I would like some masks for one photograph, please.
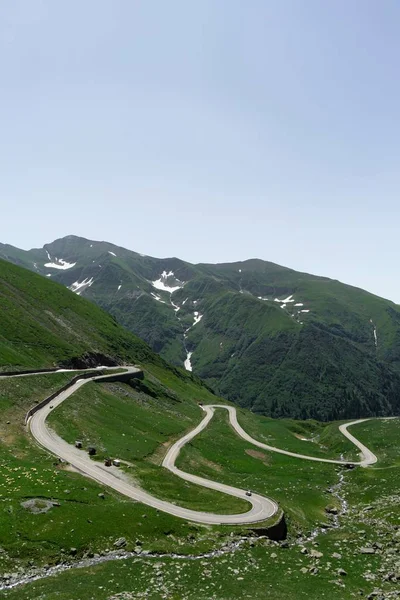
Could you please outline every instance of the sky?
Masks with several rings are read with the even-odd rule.
[[[400,3],[396,0],[247,0],[67,0],[15,0],[0,3],[0,240],[29,250],[69,234],[116,243],[138,252],[160,257],[175,256],[193,262],[225,262],[257,257],[300,270],[345,281],[400,303],[399,251],[400,191],[400,35]]]

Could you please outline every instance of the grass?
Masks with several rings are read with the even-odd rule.
[[[89,551],[97,552],[111,546],[117,538],[123,536],[127,538],[129,547],[133,548],[136,539],[146,540],[146,544],[154,550],[163,551],[173,548],[185,551],[185,539],[187,544],[186,552],[190,548],[189,535],[202,529],[168,515],[122,498],[92,481],[62,469],[56,459],[44,457],[32,447],[30,459],[16,458],[0,445],[1,464],[0,485],[0,545],[4,551],[0,556],[0,573],[32,559],[36,564],[53,564],[69,554],[71,547],[77,548],[78,557]],[[34,515],[20,506],[22,502],[31,498],[55,500],[61,504],[45,514]],[[98,496],[100,492],[105,493],[105,500]]]
[[[400,428],[400,418],[367,421],[355,427],[353,433],[378,456],[378,463],[370,468],[357,470],[353,479],[353,487],[348,499],[356,504],[360,494],[368,504],[373,504],[378,510],[379,514],[392,513],[392,522],[400,526],[400,496],[394,506],[391,498],[400,492],[400,461],[399,450]]]
[[[0,380],[0,405],[3,417],[0,424],[0,546],[0,574],[24,565],[30,560],[37,564],[55,564],[68,554],[70,547],[76,547],[79,557],[88,551],[102,551],[119,537],[124,536],[132,546],[136,538],[145,539],[152,549],[162,551],[173,548],[185,553],[193,548],[193,535],[199,543],[196,550],[212,548],[219,535],[218,528],[210,531],[128,500],[92,481],[68,470],[57,459],[35,445],[23,424],[26,411],[33,405],[66,383],[74,375],[63,373]],[[166,385],[149,375],[149,388],[165,394],[164,398],[153,398],[124,385],[120,388],[115,384],[88,384],[62,406],[60,411],[76,402],[82,407],[99,409],[102,402],[112,402],[121,422],[118,431],[118,420],[111,421],[109,406],[105,410],[106,418],[98,429],[106,433],[106,441],[119,457],[124,455],[122,422],[129,432],[129,444],[125,445],[127,456],[135,465],[132,469],[135,478],[156,495],[195,508],[211,507],[216,511],[242,512],[248,508],[247,503],[224,495],[196,486],[187,485],[160,467],[157,452],[163,441],[180,434],[180,430],[191,425],[200,411],[193,398],[199,393],[205,397],[213,395],[188,378],[170,372],[166,377]],[[45,514],[33,515],[21,507],[22,502],[31,498],[55,500],[61,504]],[[69,434],[74,438],[76,432],[71,418]],[[185,403],[178,397],[186,391],[188,398]],[[163,370],[154,366],[154,371],[163,374]],[[85,423],[87,413],[83,413],[81,423]],[[229,532],[230,528],[221,528],[222,532]],[[97,495],[104,492],[105,500]],[[107,417],[112,426],[107,428]],[[115,393],[120,392],[119,403]]]
[[[181,469],[211,478],[218,478],[220,482],[247,488],[261,494],[274,498],[284,510],[293,527],[297,529],[309,529],[316,522],[326,520],[324,509],[330,499],[325,490],[337,481],[335,466],[292,458],[275,453],[265,452],[238,437],[228,424],[226,411],[217,411],[209,426],[182,450],[177,463]]]
[[[0,334],[0,370],[50,367],[83,355],[88,352],[112,356],[117,362],[130,361],[145,361],[163,364],[162,360],[150,350],[148,346],[138,338],[125,330],[109,315],[96,306],[72,293],[63,286],[22,268],[0,260],[0,310],[2,317],[2,326]]]
[[[397,492],[399,423],[395,421],[374,421],[356,426],[359,437],[368,437],[372,446],[382,457],[382,468],[376,467],[346,472],[345,491],[351,505],[349,515],[341,518],[341,528],[328,531],[316,538],[317,550],[323,554],[321,558],[313,559],[309,554],[301,554],[302,544],[296,544],[292,533],[288,549],[262,540],[247,542],[240,550],[216,558],[195,560],[136,557],[71,571],[5,592],[3,596],[9,600],[55,600],[129,600],[147,596],[155,600],[165,598],[180,600],[195,598],[201,600],[227,600],[233,597],[278,600],[298,599],[317,600],[322,598],[337,600],[359,597],[361,589],[365,597],[376,587],[389,591],[395,589],[394,583],[382,582],[379,571],[385,563],[382,555],[365,556],[359,553],[360,545],[385,540],[389,531],[393,534],[393,525],[398,514],[398,505],[391,504],[383,518],[378,507],[365,511],[366,504],[379,498],[378,492],[373,498],[370,490],[358,485],[358,477],[372,478],[378,485],[383,471],[388,493]],[[243,478],[250,469],[245,463],[252,463],[252,478],[256,485],[275,486],[274,471],[279,472],[279,465],[272,463],[260,466],[260,461],[242,452],[240,439],[235,445],[233,434],[222,428],[227,425],[221,415],[213,425],[219,434],[224,433],[226,453],[222,460],[228,478]],[[299,496],[297,490],[290,499],[286,489],[287,502],[302,506],[311,498]],[[198,439],[204,455],[207,446],[205,436],[207,429]],[[315,486],[317,496],[319,479],[312,471],[309,482]],[[300,571],[311,566],[317,567],[316,576]],[[379,518],[379,524],[371,525],[365,516],[373,512],[372,520]],[[233,446],[241,463],[232,462]],[[351,511],[353,505],[362,504],[361,513]],[[368,571],[378,578],[370,582],[365,578]],[[338,576],[338,568],[345,569],[347,576]],[[304,543],[308,550],[316,547],[313,543]],[[384,444],[379,443],[383,431],[385,435]],[[293,461],[299,469],[303,461]],[[336,474],[335,467],[324,466]],[[387,477],[386,469],[391,471],[392,478]],[[333,558],[337,552],[342,558]],[[146,539],[143,547],[148,548]],[[199,550],[196,541],[195,552]]]
[[[357,450],[351,442],[341,434],[338,427],[341,422],[336,422],[329,424],[312,420],[304,421],[299,421],[288,419],[273,419],[265,417],[244,410],[238,411],[238,419],[244,430],[258,440],[272,446],[276,446],[282,449],[302,454],[324,458],[339,459],[341,455],[348,460],[358,460]]]
[[[354,427],[353,433],[377,453],[380,461],[375,467],[345,472],[344,489],[350,513],[341,519],[341,527],[318,536],[316,542],[324,557],[318,560],[300,553],[297,537],[313,530],[318,523],[329,521],[324,508],[335,501],[326,490],[338,482],[339,469],[333,465],[312,463],[262,451],[239,438],[228,425],[226,411],[217,411],[207,429],[183,449],[178,463],[181,468],[223,482],[254,490],[275,498],[285,511],[289,529],[289,548],[254,540],[234,553],[218,557],[198,560],[138,557],[71,571],[4,592],[4,597],[11,600],[60,600],[101,600],[137,598],[146,592],[149,598],[227,600],[233,597],[278,600],[303,598],[340,600],[353,597],[362,588],[367,595],[382,580],[367,582],[364,575],[368,569],[377,572],[384,564],[382,555],[365,556],[358,553],[360,545],[393,536],[393,525],[400,523],[398,496],[400,468],[398,456],[399,420],[372,420]],[[7,426],[12,433],[0,442],[0,558],[0,574],[26,568],[29,562],[38,565],[72,561],[71,548],[76,548],[77,557],[111,548],[118,537],[127,538],[127,549],[133,549],[138,539],[145,550],[198,556],[244,534],[245,528],[207,527],[191,524],[125,499],[92,481],[67,470],[28,438],[20,421],[27,408],[70,378],[70,373],[0,381],[2,411],[15,420]],[[158,496],[205,510],[228,511],[230,498],[193,486],[176,487],[175,478],[159,466],[167,445],[203,418],[196,401],[222,402],[193,380],[153,365],[148,368],[141,388],[133,388],[125,384],[88,384],[51,414],[51,421],[69,441],[73,441],[78,435],[98,445],[100,451],[126,458],[133,465],[129,470],[145,489]],[[239,410],[238,421],[254,438],[296,451],[304,451],[305,446],[324,456],[333,457],[342,452],[351,452],[351,448],[338,432],[336,423],[276,421]],[[60,505],[43,514],[33,514],[20,505],[30,498],[57,501]],[[338,566],[347,571],[343,588],[336,584]],[[319,569],[317,576],[303,574],[300,569],[314,565]],[[331,558],[335,552],[340,552],[342,560]],[[307,443],[298,437],[318,440]]]
[[[274,544],[267,544],[261,540],[245,544],[239,551],[215,558],[196,560],[139,557],[66,572],[56,577],[49,578],[4,593],[6,600],[30,600],[34,598],[45,600],[61,599],[70,600],[129,600],[147,596],[155,600],[165,598],[180,600],[195,598],[201,600],[228,600],[232,597],[277,600],[298,599],[317,600],[324,598],[331,600],[341,600],[360,596],[360,589],[366,598],[376,586],[388,592],[394,590],[396,585],[389,582],[383,583],[380,576],[372,581],[366,580],[365,575],[369,572],[376,576],[384,563],[382,555],[365,556],[359,553],[359,546],[379,540],[384,541],[381,529],[383,525],[373,527],[359,518],[358,514],[350,512],[349,516],[341,518],[341,528],[329,531],[317,537],[317,550],[323,554],[321,558],[313,559],[309,554],[301,554],[302,544],[291,543],[287,549]],[[383,469],[399,470],[397,452],[399,423],[394,421],[373,421],[357,426],[357,436],[368,436],[372,445],[383,457]],[[346,472],[346,490],[349,499],[354,491],[357,495],[357,502],[365,504],[371,500],[370,492],[358,489],[357,476],[374,476],[378,482],[381,475],[378,467]],[[396,480],[387,479],[388,491],[398,491]],[[228,455],[225,459],[228,471],[231,455],[232,440],[227,440]],[[314,575],[300,571],[311,566],[315,566],[318,572]],[[386,528],[393,527],[393,515],[387,517]],[[339,576],[337,572],[338,568],[344,569],[348,575]],[[381,446],[379,442],[383,430],[385,434],[385,441]],[[215,426],[219,429],[223,424],[222,418]],[[306,543],[308,550],[316,547],[312,544]],[[333,558],[338,552],[341,558]],[[392,505],[389,512],[394,513]],[[240,471],[235,465],[234,471]]]
[[[200,600],[230,600],[234,598],[264,600],[286,600],[290,598],[313,600],[327,599],[340,600],[350,598],[357,593],[363,583],[361,579],[346,580],[346,589],[334,585],[330,569],[321,571],[317,577],[302,574],[300,569],[309,564],[310,560],[300,554],[298,548],[282,550],[261,545],[254,548],[247,548],[239,553],[210,560],[192,561],[164,559],[149,560],[133,559],[100,565],[93,568],[70,572],[6,593],[7,600],[30,600],[34,598],[45,600],[61,599],[100,600],[131,600],[143,597],[159,600],[167,598],[173,600],[193,599]]]
[[[184,481],[160,466],[157,451],[160,446],[166,450],[171,441],[180,437],[188,430],[192,429],[201,417],[201,411],[196,404],[173,398],[152,398],[124,384],[100,384],[88,383],[80,392],[69,399],[51,413],[48,424],[62,437],[72,444],[77,439],[83,440],[84,446],[93,445],[97,448],[97,459],[102,460],[107,456],[116,457],[130,463],[127,472],[148,491],[157,496],[188,508],[224,513],[246,512],[250,506],[247,502]]]
[[[24,426],[24,422],[27,411],[37,403],[49,396],[71,380],[77,372],[71,372],[69,373],[58,373],[48,374],[26,377],[3,379],[0,380],[0,412],[2,417],[0,421],[0,440],[7,445],[22,450],[30,446],[27,438],[25,434],[26,430]]]

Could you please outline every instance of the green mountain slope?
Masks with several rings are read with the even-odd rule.
[[[108,243],[69,236],[35,250],[24,251],[8,246],[0,246],[0,257],[21,264],[67,286],[77,294],[91,300],[109,312],[124,326],[145,340],[151,348],[172,363],[191,369],[214,387],[217,392],[244,406],[267,415],[327,419],[387,414],[398,411],[400,384],[400,308],[393,303],[358,289],[327,278],[315,276],[256,259],[236,263],[192,265],[177,258],[161,259],[141,255]]]
[[[104,364],[104,360],[112,365],[127,361],[143,361],[161,364],[163,361],[141,340],[121,327],[112,317],[91,303],[75,295],[59,284],[51,282],[27,270],[0,260],[0,310],[1,318],[0,341],[0,371],[11,369],[44,368],[58,365],[79,364],[78,360]]]

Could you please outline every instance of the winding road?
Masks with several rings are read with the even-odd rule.
[[[181,507],[169,502],[158,499],[123,478],[119,470],[113,467],[107,467],[90,459],[86,453],[69,444],[47,426],[46,419],[50,412],[64,401],[86,383],[110,378],[109,374],[78,380],[67,389],[59,393],[52,401],[41,408],[29,419],[28,425],[33,436],[40,445],[68,463],[83,474],[99,482],[134,500],[183,519],[204,524],[248,524],[264,521],[278,513],[278,504],[271,499],[254,493],[249,497],[244,490],[200,477],[180,470],[175,464],[181,448],[198,434],[203,431],[213,417],[216,408],[228,410],[230,423],[237,434],[251,444],[266,450],[301,459],[338,464],[353,464],[365,467],[377,463],[377,457],[346,430],[349,427],[369,419],[361,419],[340,425],[339,430],[360,449],[361,460],[357,462],[320,458],[294,453],[270,446],[254,439],[242,429],[237,420],[236,407],[224,405],[206,405],[201,407],[206,414],[197,427],[174,443],[168,451],[161,465],[186,481],[233,496],[247,501],[251,506],[249,511],[239,514],[223,515],[192,510]],[[124,376],[131,374],[133,376],[141,370],[136,367],[130,366],[125,367]],[[36,375],[32,373],[28,375],[11,375],[7,377],[29,376]]]

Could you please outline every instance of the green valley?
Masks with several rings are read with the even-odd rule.
[[[106,485],[86,477],[36,443],[24,423],[27,410],[66,384],[77,372],[71,371],[0,379],[0,587],[4,598],[15,600],[64,598],[68,600],[129,600],[133,598],[226,599],[236,596],[258,598],[352,598],[362,594],[372,598],[395,598],[398,569],[400,503],[398,493],[400,466],[398,454],[399,419],[372,419],[354,427],[351,432],[375,452],[379,461],[373,467],[346,469],[346,462],[359,459],[354,445],[338,431],[339,422],[269,418],[243,408],[236,409],[239,423],[254,439],[277,448],[316,457],[343,459],[343,465],[314,462],[263,450],[239,437],[228,423],[226,411],[218,409],[206,428],[182,448],[176,466],[185,472],[277,500],[280,511],[267,522],[231,525],[209,525],[192,522],[130,499]],[[89,445],[97,448],[92,464],[103,465],[107,456],[121,460],[116,477],[174,505],[217,515],[246,513],[250,501],[185,481],[161,465],[170,446],[204,419],[201,405],[227,404],[195,375],[171,366],[99,308],[57,283],[7,262],[0,262],[0,303],[3,319],[0,347],[1,371],[69,366],[73,368],[96,367],[102,362],[118,367],[127,362],[141,365],[142,378],[102,383],[88,382],[49,413],[48,425],[72,446],[77,439],[82,440],[84,455]],[[258,311],[278,310],[277,324],[283,329],[283,310],[257,303]],[[222,326],[230,328],[228,305],[224,305]],[[249,315],[248,329],[258,329]],[[244,322],[247,306],[237,318]],[[301,326],[291,322],[288,333]],[[254,299],[242,296],[244,302],[255,303]],[[199,332],[203,319],[194,326]]]

